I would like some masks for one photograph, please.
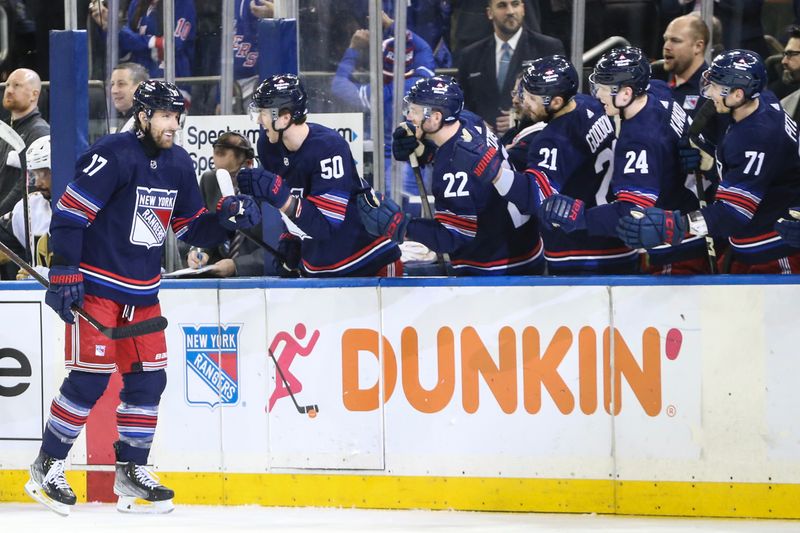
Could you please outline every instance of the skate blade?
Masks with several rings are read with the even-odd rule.
[[[49,508],[49,509],[62,516],[66,517],[70,515],[71,506],[54,500],[47,495],[38,483],[36,483],[32,478],[24,486],[26,492],[30,497]]]
[[[153,502],[130,496],[119,496],[116,508],[119,512],[141,514],[165,514],[173,511],[175,507],[172,500],[166,500]]]

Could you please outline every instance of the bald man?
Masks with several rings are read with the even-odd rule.
[[[47,122],[42,118],[37,106],[41,88],[41,81],[39,75],[32,70],[23,68],[12,71],[5,83],[5,89],[3,97],[3,107],[11,113],[11,126],[20,136],[28,147],[36,139],[50,134],[50,128]],[[0,216],[10,212],[14,206],[23,196],[24,186],[19,166],[19,157],[5,141],[0,140]]]
[[[667,81],[672,90],[675,99],[689,115],[693,116],[702,103],[700,92],[701,73],[707,68],[704,58],[705,50],[709,40],[709,30],[701,18],[695,14],[690,14],[673,19],[668,26],[664,34],[663,56],[664,60],[664,69],[668,75]]]

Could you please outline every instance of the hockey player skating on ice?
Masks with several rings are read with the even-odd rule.
[[[123,385],[116,414],[119,439],[115,444],[116,474],[114,486],[119,511],[172,511],[173,491],[160,484],[146,466],[155,431],[161,395],[166,385],[167,349],[163,331],[120,340],[108,340],[81,317],[76,322],[72,304],[80,305],[101,322],[121,326],[161,315],[158,299],[161,250],[169,224],[179,239],[201,246],[213,246],[229,237],[229,231],[254,225],[260,221],[260,213],[253,199],[239,195],[222,198],[214,215],[205,210],[189,154],[172,143],[184,108],[184,99],[173,84],[156,81],[142,82],[135,94],[135,131],[105,136],[80,157],[76,165],[76,175],[54,208],[50,229],[53,255],[45,301],[67,322],[65,339],[66,363],[69,372],[52,403],[39,454],[30,469],[31,478],[24,487],[30,496],[65,516],[77,500],[64,475],[65,460],[97,400],[101,397],[114,370],[122,373]],[[147,509],[139,506],[133,501],[138,498],[152,503]]]
[[[760,97],[766,83],[767,73],[761,58],[755,53],[747,50],[731,50],[717,56],[710,67],[703,75],[703,97],[713,100],[717,113],[729,113],[733,121],[717,147],[717,163],[721,176],[721,182],[713,204],[701,209],[688,211],[651,208],[645,210],[642,217],[626,216],[621,219],[619,229],[621,237],[631,246],[649,248],[665,244],[677,245],[687,236],[727,237],[731,245],[732,259],[729,273],[800,273],[800,253],[787,245],[775,230],[783,234],[792,224],[793,217],[788,214],[790,207],[800,204],[800,159],[798,155],[798,131],[796,123],[776,104],[772,106]],[[786,218],[776,228],[776,220]]]
[[[299,264],[280,264],[275,266],[288,273],[299,267],[305,277],[356,276],[395,276],[401,274],[400,251],[396,243],[383,236],[373,237],[363,229],[358,213],[355,197],[363,187],[347,142],[334,130],[314,123],[306,123],[307,96],[301,81],[294,74],[273,75],[263,81],[252,95],[251,114],[261,127],[257,148],[262,167],[241,170],[237,178],[240,190],[270,204],[281,212],[289,230],[280,237],[279,249],[285,258],[299,257]]]
[[[433,142],[437,147],[433,162],[432,193],[435,199],[434,220],[412,217],[402,211],[392,199],[363,195],[359,197],[362,219],[367,230],[374,235],[385,235],[400,243],[406,238],[422,243],[435,252],[451,254],[453,271],[458,275],[512,275],[541,274],[544,269],[543,247],[539,236],[536,217],[522,214],[514,205],[507,202],[483,176],[491,172],[484,167],[492,167],[495,175],[500,168],[510,168],[504,150],[492,132],[482,131],[459,120],[463,106],[463,94],[457,82],[447,75],[418,80],[406,96],[406,119],[414,126],[407,129],[409,133]],[[491,164],[482,163],[487,156]]]

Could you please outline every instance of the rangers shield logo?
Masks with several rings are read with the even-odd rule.
[[[133,220],[131,227],[130,242],[137,245],[142,245],[148,247],[161,246],[164,241],[175,203],[177,190],[154,189],[138,186],[136,194],[136,202]]]
[[[181,326],[184,335],[185,357],[185,379],[186,401],[191,405],[206,405],[212,408],[219,404],[226,405],[238,404],[239,396],[238,366],[240,325],[212,325]]]

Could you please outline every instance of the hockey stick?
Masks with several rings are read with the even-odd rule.
[[[106,326],[101,323],[80,306],[73,304],[72,309],[81,317],[94,327],[102,334],[110,339],[115,340],[134,337],[162,331],[167,327],[168,323],[167,319],[162,316],[155,317],[139,322],[123,326],[115,327]],[[5,245],[4,243],[0,242],[0,250],[21,268],[27,272],[37,281],[46,288],[49,288],[49,282],[31,266]]]
[[[289,395],[299,414],[307,414],[309,418],[315,418],[319,410],[318,406],[316,404],[304,406],[301,407],[296,400],[292,391],[270,347],[267,348],[269,356],[272,360],[279,375]]]
[[[21,177],[24,181],[23,195],[22,196],[23,204],[25,239],[25,246],[30,258],[34,263],[34,254],[33,250],[34,246],[33,237],[31,229],[31,218],[28,200],[29,188],[28,178],[26,168],[26,146],[24,141],[16,131],[3,121],[0,121],[0,138],[9,144],[18,154],[20,162]],[[5,165],[6,161],[0,162]]]
[[[409,154],[409,162],[413,170],[421,200],[422,213],[424,217],[433,220],[433,214],[426,189],[423,180],[416,153]],[[450,275],[448,266],[450,262],[449,254],[436,252],[437,262],[446,276]]]
[[[694,120],[690,126],[687,135],[691,146],[691,137],[700,134],[716,111],[712,100],[707,100],[698,112]],[[710,272],[714,274],[718,273],[717,264],[717,257],[713,237],[707,234],[704,237],[706,245],[706,250],[710,268]],[[698,198],[700,210],[707,207],[707,203],[703,183],[703,176],[702,172],[698,170],[689,174],[694,176],[696,193]]]

